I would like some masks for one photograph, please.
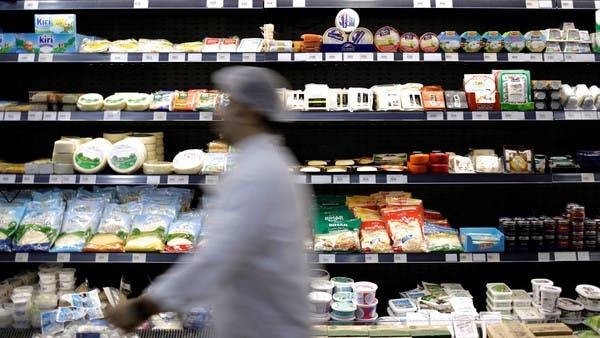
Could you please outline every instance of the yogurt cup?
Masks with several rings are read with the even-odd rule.
[[[75,280],[69,281],[61,281],[63,280],[59,281],[59,288],[62,289],[74,289],[75,287]]]
[[[353,321],[355,317],[355,312],[357,308],[356,304],[349,302],[333,302],[331,306],[331,312],[332,318],[337,318],[342,320],[352,318]]]
[[[356,318],[353,316],[345,318],[341,318],[336,316],[332,313],[331,315],[331,319],[339,323],[343,323],[352,324],[352,323]]]
[[[331,294],[324,292],[320,292],[317,291],[309,293],[309,298],[311,306],[311,312],[315,314],[321,314],[321,315],[329,313],[329,307],[331,303],[332,298]]]
[[[559,298],[562,291],[560,287],[545,285],[540,287],[541,295],[541,309],[546,312],[555,312],[556,310],[558,298]]]
[[[352,285],[352,289],[354,293],[354,301],[358,304],[366,305],[370,305],[377,302],[376,295],[376,291],[378,287],[376,284],[369,282],[357,282]]]
[[[68,281],[75,280],[75,275],[76,269],[72,268],[67,268],[59,270],[58,277],[59,277],[59,281]]]
[[[334,289],[334,293],[341,292],[351,292],[353,291],[352,286],[354,282],[354,280],[350,278],[344,277],[334,277],[330,279],[334,284],[335,285]]]
[[[55,293],[57,289],[56,282],[51,282],[49,283],[40,283],[40,292],[43,293]]]
[[[550,280],[541,278],[531,279],[532,288],[533,292],[533,302],[535,305],[539,305],[541,301],[541,297],[540,290],[541,286],[547,285],[548,286],[552,286],[553,284],[554,283]]]
[[[356,319],[361,320],[369,320],[373,319],[377,315],[376,312],[378,301],[376,298],[373,304],[365,305],[356,303],[357,310],[356,308],[355,315]]]
[[[571,325],[577,325],[581,323],[581,317],[584,309],[584,305],[580,302],[569,298],[559,298],[557,304],[558,308],[561,310],[561,314],[560,321],[566,324]]]
[[[52,272],[39,272],[38,274],[40,283],[52,283],[50,282],[56,283],[56,273]]]
[[[329,280],[330,276],[328,272],[326,270],[320,269],[311,269],[309,272],[310,279],[313,280]]]
[[[335,286],[333,282],[326,280],[313,280],[310,285],[312,290],[321,292],[325,292],[331,295]]]
[[[353,293],[351,292],[337,292],[333,294],[333,301],[338,302],[352,302],[353,300]]]
[[[355,319],[359,322],[364,323],[370,323],[374,322],[378,319],[378,315],[376,312],[373,317],[374,318],[364,319]]]
[[[575,290],[579,295],[580,300],[587,309],[588,307],[594,311],[600,311],[600,290],[597,286],[586,284],[582,284],[577,286]]]

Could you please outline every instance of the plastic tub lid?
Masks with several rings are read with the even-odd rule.
[[[313,292],[309,292],[309,298],[312,303],[327,303],[331,302],[332,298],[331,294],[324,292],[317,291]]]
[[[333,302],[331,306],[332,310],[340,312],[352,312],[356,311],[357,307],[354,303],[350,302]]]
[[[337,302],[352,302],[353,298],[353,293],[351,292],[337,292],[333,294],[333,300]]]
[[[536,279],[532,279],[531,282],[533,284],[539,284],[537,285],[544,284],[548,284],[553,285],[553,281],[549,280],[550,279],[540,278],[534,278]]]
[[[344,318],[340,318],[336,316],[333,314],[331,314],[331,319],[335,321],[346,322],[351,322],[355,320],[357,318],[353,315],[352,317]]]
[[[557,304],[558,308],[562,310],[569,311],[583,311],[584,307],[584,305],[580,302],[573,299],[567,298],[559,298]]]
[[[577,293],[581,296],[585,298],[592,299],[600,299],[600,290],[597,286],[586,284],[580,284],[575,289]]]
[[[342,285],[347,285],[349,286],[354,283],[354,280],[350,278],[344,277],[335,277],[331,278],[331,281],[337,285],[337,284]]]
[[[321,279],[325,280],[329,280],[329,274],[326,270],[320,269],[311,269],[309,272],[310,278],[314,280],[316,279],[320,280]]]
[[[371,282],[367,282],[363,281],[361,282],[357,282],[352,285],[352,289],[356,292],[376,292],[376,291],[378,287],[377,285]]]
[[[311,288],[316,290],[323,291],[327,290],[327,291],[331,292],[331,291],[334,287],[335,286],[333,282],[326,280],[312,280],[310,284]]]
[[[532,299],[530,295],[527,292],[527,291],[520,289],[514,289],[516,290],[512,290],[512,299],[515,300],[530,300]]]
[[[486,287],[490,292],[492,294],[512,294],[510,287],[503,283],[488,283],[487,285],[486,283]]]
[[[390,299],[388,303],[389,304],[389,308],[391,309],[393,313],[398,314],[409,312],[414,312],[418,310],[417,306],[411,299],[407,298],[401,298],[397,299]]]

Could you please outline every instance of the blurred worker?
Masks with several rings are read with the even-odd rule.
[[[212,79],[218,88],[230,95],[230,102],[223,110],[224,122],[217,126],[218,132],[237,150],[234,168],[222,177],[216,191],[214,208],[207,209],[207,242],[189,264],[176,264],[154,282],[144,295],[118,306],[108,319],[115,325],[129,332],[151,315],[167,311],[185,312],[203,305],[214,304],[217,333],[220,338],[309,338],[308,274],[303,246],[311,204],[305,187],[296,184],[288,169],[295,164],[291,153],[280,144],[281,137],[271,134],[270,124],[282,113],[282,105],[275,88],[285,87],[287,83],[277,72],[264,68],[236,66],[222,69],[213,74]]]

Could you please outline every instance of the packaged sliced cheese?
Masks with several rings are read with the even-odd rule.
[[[112,144],[107,140],[99,138],[86,143],[77,148],[73,156],[73,165],[77,171],[86,174],[93,174],[102,171],[106,165],[109,152]]]
[[[196,91],[176,91],[174,96],[173,103],[173,111],[192,111],[195,109],[195,105]]]
[[[166,246],[165,250],[168,252],[187,252],[191,251],[199,236],[202,224],[203,216],[201,213],[190,213],[188,214],[182,214],[177,220],[173,221],[169,227],[166,242]]]
[[[109,52],[114,53],[118,53],[137,52],[138,50],[138,42],[134,39],[129,39],[125,40],[120,40],[114,41],[110,44],[109,51]]]
[[[142,93],[136,93],[127,98],[126,103],[126,110],[131,111],[145,111],[149,108],[153,101],[153,96],[148,94]]]
[[[131,138],[127,138],[127,139],[120,141],[113,145],[108,157],[108,164],[115,172],[123,174],[130,174],[135,172],[141,168],[146,158],[147,153],[144,144],[139,140]]]
[[[131,225],[133,218],[141,213],[142,207],[141,203],[137,202],[130,202],[123,204],[108,204],[105,208],[96,234],[90,240],[84,248],[84,252],[125,252],[125,241],[131,229]]]
[[[104,99],[104,105],[103,109],[105,110],[114,111],[119,111],[125,109],[127,105],[125,96],[121,94],[114,94]]]
[[[60,233],[55,242],[51,252],[81,252],[84,246],[91,234],[97,227],[104,208],[104,202],[100,202],[92,200],[84,200],[74,199],[67,202],[67,208]]]
[[[102,109],[103,105],[104,98],[100,94],[94,93],[89,94],[85,94],[79,97],[77,104],[77,108],[82,111],[97,111]]]
[[[128,238],[125,248],[126,251],[133,252],[144,252],[163,251],[165,247],[164,242],[163,242],[166,231],[173,220],[173,217],[164,215],[150,214],[143,214],[134,217],[133,221],[132,230]]]
[[[138,44],[138,51],[146,53],[150,52],[151,53],[165,53],[174,51],[173,45],[170,41],[163,39],[139,39]]]
[[[191,53],[198,52],[196,53],[202,52],[204,44],[203,42],[199,41],[195,41],[193,42],[188,42],[174,45],[174,50],[180,52],[187,52]]]
[[[153,101],[150,105],[149,110],[157,110],[162,111],[164,110],[169,111],[173,111],[173,103],[176,91],[160,91],[153,93]]]
[[[52,203],[36,202],[30,202],[27,207],[27,211],[24,216],[15,234],[13,251],[48,251],[52,244],[57,238],[63,216],[64,202],[58,199],[57,203]]]
[[[25,205],[19,204],[11,205],[4,205],[0,206],[0,212],[3,216],[0,219],[0,251],[10,251],[12,242],[12,237],[16,231],[21,221],[25,212]]]
[[[185,174],[189,175],[198,174],[202,170],[204,159],[204,151],[197,149],[192,149],[183,151],[177,154],[173,160],[173,167],[176,174]]]
[[[98,53],[107,52],[111,44],[111,42],[107,40],[95,40],[86,38],[82,40],[82,42],[80,46],[79,52],[84,53]]]
[[[167,175],[172,173],[173,171],[173,167],[172,162],[156,161],[147,161],[147,162],[143,164],[143,173],[147,175]]]

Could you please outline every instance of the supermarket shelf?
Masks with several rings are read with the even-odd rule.
[[[19,10],[85,10],[108,9],[195,9],[218,8],[262,8],[262,0],[57,0],[25,0],[9,1],[5,0],[0,2],[0,10],[6,11]]]
[[[374,173],[320,174],[298,174],[296,178],[297,183],[326,185],[337,184],[345,185],[364,184],[396,185],[403,184],[426,184],[430,185],[441,184],[459,184],[463,185],[476,184],[550,184],[573,183],[600,183],[600,173],[539,174],[429,174],[415,175],[399,173]],[[64,175],[0,174],[0,185],[8,186],[13,185],[216,185],[219,181],[219,175],[119,175],[113,174],[101,175]]]
[[[552,9],[554,5],[552,0],[537,0],[533,1],[519,0],[499,0],[495,1],[477,0],[370,0],[307,0],[303,1],[293,0],[265,0],[265,8],[273,7],[282,8],[297,8],[301,7],[312,8],[342,8],[346,7],[359,8],[471,8],[494,9],[523,9],[528,8],[537,9],[541,8]]]
[[[231,53],[227,52],[217,53],[183,53],[173,52],[171,53],[81,53],[47,54],[14,53],[0,54],[0,63],[30,63],[34,62],[45,63],[151,63],[214,62],[225,63],[288,62],[435,62],[481,62],[488,63],[503,62],[538,63],[542,62],[553,63],[559,62],[582,63],[591,63],[600,62],[600,53],[581,54],[565,53],[391,53],[369,52],[330,52],[308,53]]]
[[[308,263],[334,264],[339,263],[450,263],[459,262],[464,263],[477,262],[549,262],[572,261],[600,261],[600,252],[581,251],[583,252],[533,252],[485,253],[436,253],[402,254],[385,253],[379,254],[347,253],[306,253]],[[27,253],[0,253],[0,263],[14,262],[19,263],[45,263],[50,262],[73,263],[172,263],[184,261],[191,258],[191,254],[161,253],[64,253],[31,252]]]
[[[563,9],[600,9],[600,1],[596,0],[557,0],[557,4],[558,8]]]
[[[174,338],[211,338],[216,337],[216,332],[211,328],[204,328],[200,330],[192,330],[188,329],[184,330],[138,330],[134,332],[141,338],[161,338],[165,337]],[[7,338],[30,338],[40,334],[39,330],[33,329],[0,328],[0,337]],[[76,336],[87,337],[95,337],[100,336],[96,333],[91,333],[81,332]]]
[[[375,112],[295,112],[285,113],[281,119],[288,122],[323,122],[366,121],[493,121],[533,121],[596,120],[600,119],[598,111],[586,111],[581,110],[577,111],[455,111],[383,112],[379,111]],[[105,121],[109,122],[122,121],[220,121],[213,112],[174,112],[156,111],[134,112],[123,111],[69,112],[30,111],[28,112],[0,112],[0,121],[10,122],[27,121],[32,122],[49,121]]]

